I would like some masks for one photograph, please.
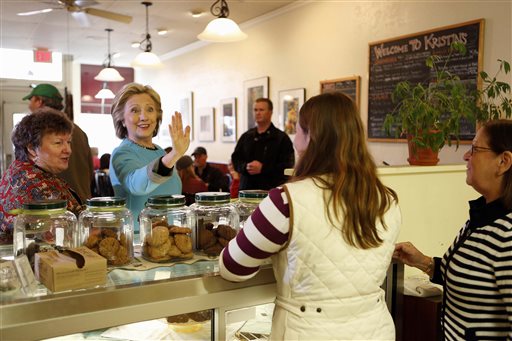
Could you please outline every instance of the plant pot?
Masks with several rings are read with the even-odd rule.
[[[409,156],[407,160],[410,165],[431,166],[437,165],[438,161],[439,163],[438,152],[433,151],[429,148],[423,148],[419,147],[412,142],[412,136],[408,135],[407,139],[408,145]]]

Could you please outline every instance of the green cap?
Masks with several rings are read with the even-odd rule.
[[[41,96],[51,98],[59,99],[63,99],[63,98],[56,87],[50,84],[40,84],[36,86],[36,87],[32,89],[31,93],[24,97],[23,96],[23,100],[27,100],[33,97],[34,96]]]

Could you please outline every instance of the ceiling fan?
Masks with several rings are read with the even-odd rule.
[[[56,0],[51,2],[45,2],[43,3],[58,7],[51,7],[39,10],[16,13],[20,16],[27,16],[51,12],[52,10],[66,9],[78,21],[81,26],[89,26],[87,14],[128,24],[132,21],[132,17],[130,16],[112,12],[90,7],[99,4],[96,0]]]

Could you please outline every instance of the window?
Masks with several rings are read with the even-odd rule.
[[[34,50],[24,50],[0,48],[0,65],[3,65],[0,69],[0,78],[4,78],[25,80],[44,81],[61,82],[62,80],[63,69],[62,62],[62,53],[58,52],[52,52],[52,62],[34,62]]]

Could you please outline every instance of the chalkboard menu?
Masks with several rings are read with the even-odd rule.
[[[396,142],[397,140],[387,135],[383,129],[383,123],[386,115],[392,112],[395,106],[392,101],[391,95],[396,85],[402,81],[408,81],[413,84],[421,83],[428,84],[434,75],[430,68],[426,67],[425,61],[428,56],[435,54],[442,58],[447,56],[452,42],[463,42],[466,46],[468,52],[464,55],[453,55],[446,70],[459,76],[465,83],[468,90],[476,90],[478,74],[481,70],[483,54],[483,19],[473,21],[431,30],[369,44],[369,73],[368,116],[368,141],[385,141]],[[461,140],[472,140],[475,133],[475,126],[465,120],[461,125]]]
[[[354,77],[340,78],[339,79],[320,81],[320,93],[330,92],[332,91],[341,92],[347,95],[353,99],[359,108],[360,79],[359,75]]]

